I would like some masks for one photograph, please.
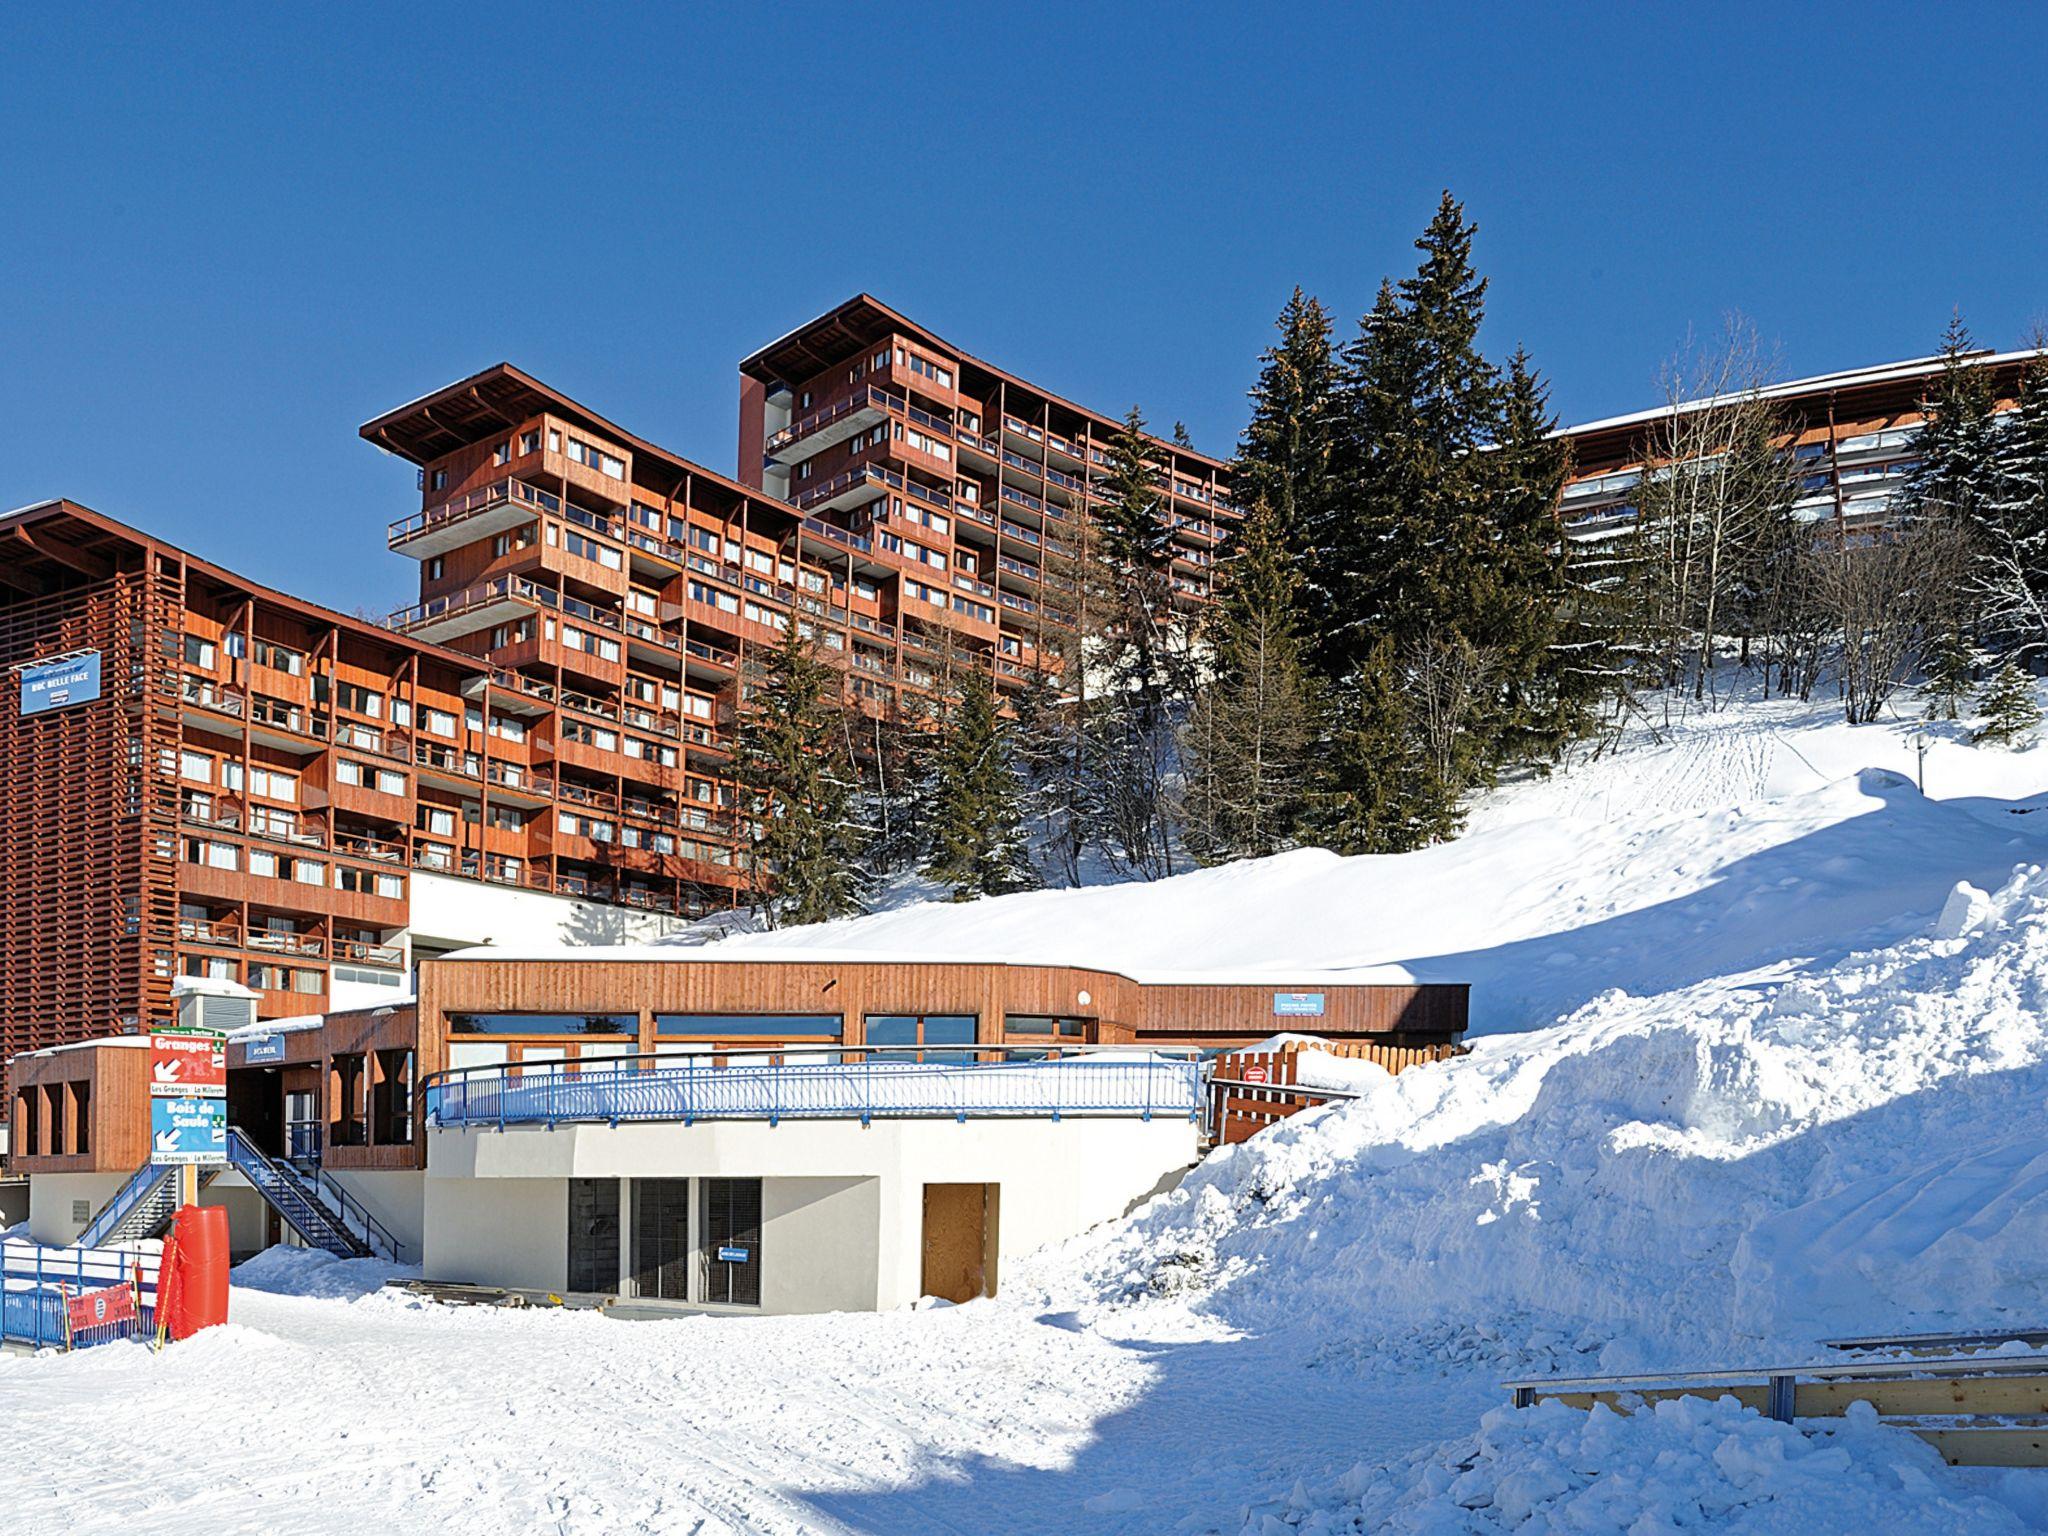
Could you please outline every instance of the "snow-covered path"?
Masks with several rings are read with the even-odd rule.
[[[1120,1338],[1007,1302],[872,1316],[612,1322],[592,1314],[443,1308],[393,1296],[285,1296],[237,1286],[232,1323],[157,1357],[134,1347],[0,1361],[0,1422],[11,1429],[0,1471],[0,1504],[23,1529],[179,1533],[308,1530],[350,1535],[443,1528],[468,1532],[1134,1531],[1235,1529],[1246,1497],[1285,1465],[1313,1478],[1464,1430],[1499,1393],[1477,1374],[1454,1389],[1375,1391],[1351,1369],[1305,1370],[1300,1339]],[[321,1256],[273,1254],[263,1266],[291,1283],[323,1266]],[[76,1477],[91,1466],[92,1498],[77,1499]]]

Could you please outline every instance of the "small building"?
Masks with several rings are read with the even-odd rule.
[[[676,1309],[781,1313],[887,1308],[930,1294],[960,1300],[995,1292],[1004,1261],[1122,1214],[1176,1181],[1199,1154],[1200,1053],[1270,1036],[1279,1021],[1397,1050],[1448,1044],[1464,1029],[1465,988],[1416,983],[1400,973],[1144,978],[1088,967],[763,950],[633,946],[512,954],[474,949],[422,965],[416,997],[369,1009],[252,1024],[230,1035],[228,1101],[232,1166],[214,1197],[230,1203],[241,1172],[247,1208],[230,1214],[238,1250],[285,1236],[401,1257],[434,1280]],[[17,1058],[13,1123],[39,1241],[70,1242],[92,1225],[147,1159],[145,1056],[130,1038]],[[294,1200],[323,1204],[340,1234],[320,1234]]]

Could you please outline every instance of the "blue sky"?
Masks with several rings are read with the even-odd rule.
[[[488,363],[509,358],[655,441],[731,471],[739,357],[855,291],[869,290],[967,348],[1104,410],[1139,402],[1161,426],[1183,417],[1203,448],[1228,452],[1273,314],[1297,281],[1352,324],[1449,186],[1480,224],[1478,259],[1492,281],[1488,349],[1528,344],[1569,420],[1646,405],[1660,362],[1731,309],[1750,316],[1791,376],[1929,352],[1957,304],[1984,341],[2012,346],[2048,316],[2048,134],[2040,108],[2048,7],[2015,6],[952,6],[69,6],[21,3],[0,17],[0,509],[65,494],[293,592],[378,613],[407,601],[415,568],[382,550],[383,525],[413,507],[412,471],[355,438],[363,419]]]

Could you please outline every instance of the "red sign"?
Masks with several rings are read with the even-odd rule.
[[[1269,1069],[1262,1065],[1252,1065],[1246,1067],[1243,1072],[1243,1080],[1249,1083],[1265,1083],[1269,1081]]]
[[[153,1032],[150,1037],[151,1061],[150,1090],[152,1097],[180,1097],[217,1098],[226,1096],[226,1060],[224,1036],[214,1033]]]
[[[83,1292],[67,1298],[70,1330],[75,1333],[84,1330],[137,1319],[134,1290],[126,1283]]]

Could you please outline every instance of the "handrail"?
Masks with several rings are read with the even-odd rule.
[[[1001,1116],[1128,1115],[1151,1119],[1156,1113],[1199,1120],[1203,1103],[1201,1058],[1193,1048],[1066,1045],[1025,1047],[987,1043],[933,1046],[836,1046],[798,1041],[777,1047],[595,1058],[588,1062],[494,1063],[433,1073],[420,1084],[426,1116],[435,1125],[504,1129],[510,1125],[713,1119],[858,1118],[865,1124],[876,1118]],[[1116,1059],[1087,1060],[1108,1052]]]

